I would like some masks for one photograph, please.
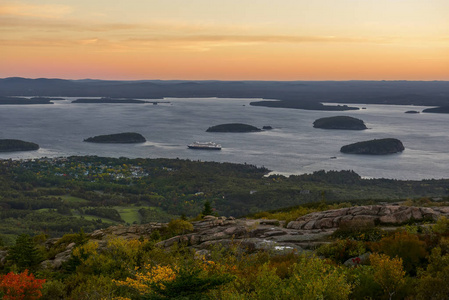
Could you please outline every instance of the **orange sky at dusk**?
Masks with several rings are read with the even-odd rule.
[[[321,0],[310,1],[294,0],[229,0],[225,1],[201,0],[131,0],[125,1],[83,0],[11,1],[0,1],[0,78],[16,76],[34,78],[42,77],[75,79],[86,78],[111,79],[184,79],[265,80],[449,80],[449,0]]]

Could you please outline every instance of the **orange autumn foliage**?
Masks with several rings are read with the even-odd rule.
[[[23,272],[18,274],[11,272],[6,275],[0,275],[0,295],[3,295],[3,300],[30,300],[39,299],[42,295],[41,289],[46,280],[44,279],[36,279],[32,273],[28,274],[28,269]]]

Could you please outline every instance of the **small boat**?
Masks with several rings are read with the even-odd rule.
[[[195,142],[193,143],[188,145],[188,148],[192,149],[211,150],[221,150],[221,145],[213,142]]]

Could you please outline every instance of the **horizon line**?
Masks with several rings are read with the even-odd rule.
[[[227,80],[219,79],[122,79],[110,79],[88,78],[82,78],[76,79],[70,78],[48,77],[33,77],[35,78],[16,76],[11,76],[7,77],[0,78],[0,80],[9,79],[22,79],[37,80],[41,79],[52,80],[82,81],[88,81],[86,80],[97,81],[116,81],[121,82],[150,81],[198,81],[233,82],[352,82],[356,81],[361,82],[449,82],[449,79],[418,80],[400,79],[352,79],[342,80],[334,79],[312,80],[274,80],[242,79]]]

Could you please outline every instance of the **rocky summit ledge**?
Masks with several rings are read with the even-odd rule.
[[[435,221],[441,216],[449,216],[449,207],[413,207],[393,205],[372,205],[368,206],[360,206],[312,213],[298,218],[298,219],[289,223],[286,228],[292,229],[305,230],[338,228],[342,223],[350,221],[355,221],[359,220],[366,223],[371,223],[374,225],[398,225],[406,223],[410,221],[421,221],[428,220]]]
[[[283,221],[263,219],[236,219],[232,217],[224,217],[206,216],[200,221],[192,222],[193,232],[176,236],[158,243],[157,245],[164,248],[170,247],[176,243],[182,243],[187,246],[199,249],[205,249],[216,244],[228,245],[232,243],[239,243],[250,244],[254,249],[265,248],[269,245],[280,250],[286,247],[299,250],[306,248],[314,247],[317,243],[324,242],[326,237],[332,234],[342,223],[350,221],[359,221],[384,226],[397,226],[412,221],[435,221],[441,216],[449,216],[449,207],[414,207],[394,205],[370,205],[368,206],[358,206],[312,213],[301,217],[287,224]],[[90,234],[91,238],[101,240],[110,235],[119,236],[126,239],[133,239],[148,236],[154,231],[162,228],[168,224],[162,223],[151,223],[147,224],[127,226],[119,225],[96,231]]]
[[[192,222],[193,231],[188,233],[179,235],[159,242],[157,246],[167,249],[176,244],[183,244],[200,256],[208,255],[214,246],[222,246],[227,247],[236,246],[245,251],[269,250],[273,253],[305,252],[315,250],[319,245],[330,242],[329,238],[339,226],[346,222],[360,221],[366,224],[372,223],[376,225],[385,226],[389,225],[393,229],[405,223],[412,221],[435,221],[441,216],[449,216],[449,207],[413,207],[394,205],[368,205],[312,213],[301,217],[287,224],[283,221],[263,219],[237,219],[230,217],[205,216],[201,221]],[[127,239],[149,238],[154,231],[164,228],[168,224],[155,222],[146,224],[126,226],[120,225],[94,231],[88,235],[90,239],[97,242],[100,248],[104,247],[111,236]],[[64,251],[56,255],[54,259],[43,262],[42,264],[54,268],[60,268],[63,262],[68,260],[75,245],[71,242]],[[51,242],[56,243],[57,239]]]

